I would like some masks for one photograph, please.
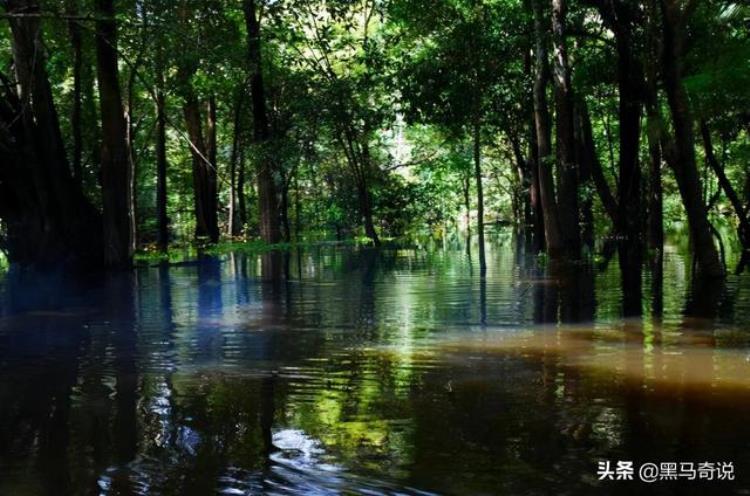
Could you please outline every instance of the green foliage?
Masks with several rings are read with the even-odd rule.
[[[370,197],[374,227],[385,238],[444,235],[465,226],[476,210],[472,163],[471,130],[481,125],[482,173],[488,222],[518,222],[530,188],[518,174],[519,161],[532,158],[532,19],[527,3],[514,0],[255,0],[260,13],[262,66],[272,139],[261,147],[253,142],[252,102],[249,87],[250,68],[242,2],[191,0],[118,1],[120,79],[131,132],[138,239],[141,248],[153,246],[157,234],[156,203],[155,97],[163,71],[167,121],[168,208],[171,236],[177,247],[191,241],[195,222],[190,145],[185,128],[183,106],[186,96],[193,94],[202,104],[211,96],[218,102],[217,157],[220,225],[228,232],[232,163],[243,172],[247,218],[239,238],[243,250],[267,250],[326,240],[358,239],[364,236],[362,190]],[[750,39],[747,28],[748,7],[740,2],[709,0],[698,5],[688,21],[689,39],[685,82],[696,117],[709,122],[719,157],[730,181],[746,202],[750,155],[747,110],[750,106]],[[47,68],[66,146],[72,160],[73,56],[70,27],[77,22],[81,30],[82,188],[95,204],[100,207],[99,162],[100,130],[91,1],[86,0],[42,1]],[[596,1],[570,1],[570,50],[574,91],[589,106],[597,154],[607,183],[615,191],[619,140],[616,52],[613,29],[600,17]],[[276,185],[286,209],[292,245],[264,246],[258,243],[256,165],[269,156],[274,165]],[[669,228],[684,225],[684,211],[672,174],[664,168],[664,215]],[[650,34],[644,18],[634,26],[633,46],[644,70],[661,64],[647,48]],[[0,72],[12,83],[10,31],[6,21],[0,23]],[[594,214],[599,234],[611,228],[591,183],[581,186],[580,199],[594,198]],[[736,224],[729,203],[720,193],[711,210],[715,224]],[[702,171],[708,197],[720,188],[711,171]],[[644,181],[649,157],[644,128],[640,152]],[[137,258],[146,261],[177,256],[144,250]],[[72,10],[83,20],[71,22],[58,14]],[[664,94],[658,94],[659,109],[667,116]],[[218,253],[237,245],[217,245]]]

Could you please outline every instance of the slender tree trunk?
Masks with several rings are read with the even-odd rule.
[[[215,96],[211,95],[207,102],[207,123],[206,127],[208,163],[204,163],[206,178],[206,207],[205,207],[208,226],[207,225],[209,238],[212,243],[218,242],[219,238],[218,215],[218,191],[217,178],[218,174],[217,147],[217,126],[216,103]]]
[[[663,124],[656,98],[656,88],[648,90],[653,94],[648,98],[647,107],[647,134],[649,153],[649,182],[648,205],[648,230],[649,248],[662,251],[664,238],[663,221],[663,199],[662,176],[662,163],[661,136]]]
[[[301,227],[301,200],[299,182],[299,170],[295,170],[294,178],[295,198],[295,212],[294,235],[294,239],[297,243],[300,241]],[[301,266],[297,268],[301,270]]]
[[[240,147],[238,161],[239,159],[237,177],[237,197],[238,219],[238,229],[240,234],[243,233],[247,225],[247,211],[246,207],[245,180],[245,156],[244,147]]]
[[[649,177],[647,206],[648,212],[648,245],[650,249],[656,250],[658,254],[652,264],[661,272],[661,266],[664,237],[663,220],[663,197],[662,176],[663,154],[662,145],[665,141],[664,136],[664,123],[659,105],[658,82],[658,75],[659,57],[661,49],[661,29],[659,17],[659,8],[656,3],[661,0],[648,0],[645,4],[647,20],[646,24],[647,34],[647,53],[644,59],[644,72],[645,76],[644,93],[645,105],[647,118],[646,123],[646,132],[649,154]]]
[[[279,243],[280,237],[278,206],[275,179],[275,168],[269,145],[271,135],[267,112],[261,61],[260,28],[256,13],[255,0],[244,0],[244,14],[248,39],[248,57],[251,70],[250,89],[252,100],[254,131],[254,141],[260,155],[256,160],[259,210],[259,221],[261,238],[268,243]]]
[[[124,115],[118,75],[117,30],[114,18],[115,13],[113,0],[97,0],[96,5],[99,18],[96,22],[96,41],[97,71],[102,129],[101,170],[102,196],[104,231],[104,260],[108,266],[127,266],[131,264],[134,251],[132,197],[132,172],[127,140],[127,127]]]
[[[73,74],[73,98],[71,114],[71,128],[73,140],[72,162],[73,176],[77,183],[80,184],[82,179],[82,155],[83,149],[81,124],[82,108],[82,80],[81,75],[83,63],[81,29],[78,21],[74,20],[68,20],[68,29],[73,51],[73,63],[72,68]],[[77,0],[68,0],[66,3],[66,10],[69,16],[78,16],[78,11]]]
[[[285,242],[291,242],[291,228],[289,218],[289,177],[284,177],[282,181],[280,212],[280,219],[283,231],[283,238]]]
[[[709,126],[703,118],[700,122],[700,128],[706,159],[708,164],[717,176],[720,185],[726,196],[729,200],[738,218],[738,236],[744,250],[750,249],[750,219],[748,219],[748,213],[740,198],[728,178],[723,168],[717,159],[714,153]]]
[[[556,116],[556,132],[557,162],[559,173],[558,217],[566,255],[576,258],[580,255],[580,235],[578,197],[578,167],[575,161],[574,117],[573,106],[573,95],[565,36],[566,32],[567,0],[552,0],[552,19],[554,51],[554,80]]]
[[[515,189],[517,192],[514,197],[516,197],[519,204],[516,219],[517,223],[522,225],[524,232],[530,232],[533,227],[534,220],[531,202],[531,195],[533,180],[531,176],[530,160],[524,156],[518,137],[513,131],[507,130],[506,134],[511,145],[515,161],[518,184]]]
[[[593,181],[592,174],[591,162],[586,159],[586,142],[584,134],[582,130],[580,113],[581,109],[581,105],[576,105],[574,115],[576,154],[576,162],[579,167],[579,183],[585,193],[582,197],[582,201],[580,206],[581,224],[581,238],[584,245],[590,253],[594,249],[594,244],[593,194],[590,187]]]
[[[533,244],[535,251],[542,250],[546,247],[545,238],[545,232],[543,212],[542,208],[539,169],[539,160],[537,139],[534,118],[532,115],[530,130],[529,155],[528,163],[528,167],[531,176],[530,195],[530,201],[533,219],[533,235],[534,237]]]
[[[486,269],[485,241],[484,232],[484,202],[481,165],[481,126],[478,121],[474,124],[473,135],[474,177],[477,191],[477,227],[480,271],[484,272]]]
[[[366,236],[371,239],[376,247],[380,245],[380,240],[375,228],[374,219],[370,189],[371,163],[369,145],[366,140],[369,133],[365,132],[363,140],[364,140],[360,147],[361,152],[358,167],[354,167],[358,183],[358,190],[360,205],[360,209],[364,225]],[[356,154],[353,142],[350,142],[350,148],[352,152],[353,159],[356,163]]]
[[[232,236],[238,236],[241,232],[241,228],[237,208],[237,171],[238,161],[241,144],[241,126],[242,108],[244,89],[240,87],[235,101],[234,116],[233,138],[230,162],[230,187],[228,225],[228,234]]]
[[[469,263],[471,263],[471,239],[472,235],[471,222],[471,201],[470,197],[471,181],[471,170],[466,170],[462,172],[462,188],[464,203],[464,218],[466,229],[465,246],[465,250]]]
[[[161,49],[157,47],[156,78],[156,170],[157,175],[156,196],[157,230],[157,245],[159,250],[163,252],[167,251],[169,240],[169,230],[167,208],[168,203],[167,190],[167,167],[168,169],[166,150],[166,108],[162,54]]]
[[[543,214],[546,244],[549,255],[553,257],[557,257],[563,254],[564,246],[561,234],[554,188],[554,182],[552,172],[551,133],[551,122],[546,93],[550,75],[548,56],[548,43],[549,37],[541,0],[531,0],[534,13],[534,27],[536,43],[535,54],[534,96],[534,114],[538,154],[537,164],[539,181],[540,201]]]
[[[664,36],[663,79],[674,127],[674,146],[669,158],[687,214],[693,246],[701,275],[708,277],[722,277],[724,273],[712,235],[706,209],[701,196],[702,189],[695,158],[693,123],[688,98],[682,80],[682,59],[684,52],[686,17],[677,0],[662,0],[662,13]]]
[[[604,174],[596,149],[594,141],[591,122],[586,103],[584,99],[579,99],[579,108],[577,113],[580,123],[580,131],[582,143],[582,159],[586,164],[585,166],[590,172],[595,188],[606,213],[611,220],[613,225],[617,225],[618,207]]]

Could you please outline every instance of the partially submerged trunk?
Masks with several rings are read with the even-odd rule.
[[[558,215],[564,251],[567,256],[577,258],[580,254],[580,236],[578,194],[578,166],[575,159],[573,96],[567,50],[566,33],[567,0],[552,0],[552,20],[554,44],[554,89],[555,101],[557,162],[559,182],[558,187]]]
[[[642,241],[643,223],[641,189],[641,173],[639,159],[641,127],[642,91],[644,87],[643,70],[633,51],[636,44],[634,38],[635,14],[626,3],[614,2],[607,7],[600,9],[603,17],[615,34],[615,44],[617,55],[617,83],[618,87],[619,155],[617,188],[618,206],[615,224],[618,242],[618,253],[621,271],[624,296],[623,301],[623,312],[625,316],[638,315],[642,314],[641,279],[643,246]]]
[[[695,159],[693,123],[688,97],[682,79],[682,58],[684,54],[686,13],[682,11],[680,2],[673,0],[662,0],[662,13],[664,37],[663,78],[674,129],[674,142],[669,157],[669,162],[674,172],[687,215],[693,247],[701,275],[708,277],[722,277],[724,273],[712,235],[705,205],[702,198],[702,189]]]
[[[660,262],[664,239],[663,218],[663,196],[662,177],[663,155],[662,144],[664,140],[664,123],[658,102],[658,72],[657,67],[661,47],[660,24],[656,0],[649,0],[646,4],[648,39],[648,53],[644,64],[646,123],[646,132],[649,154],[649,176],[647,205],[648,215],[648,245],[650,249],[657,250],[659,254],[654,263]]]
[[[361,156],[361,162],[359,166],[358,191],[359,195],[361,213],[363,220],[366,236],[370,238],[375,246],[380,246],[380,240],[375,228],[373,210],[370,189],[371,163],[368,143],[361,144],[362,151]]]
[[[242,234],[246,228],[247,224],[247,212],[245,186],[245,162],[244,147],[240,147],[238,157],[237,186],[236,185],[237,193],[238,225],[239,234]]]
[[[128,132],[123,110],[118,73],[117,35],[113,0],[97,0],[96,45],[97,72],[102,130],[101,163],[102,200],[104,229],[104,260],[106,265],[112,267],[131,265],[135,246],[133,222],[132,166],[127,138]]]
[[[208,226],[208,235],[211,242],[215,244],[219,240],[218,211],[218,187],[217,132],[217,125],[216,102],[215,97],[212,93],[208,99],[207,104],[207,119],[206,123],[207,145],[208,162],[204,164],[206,176],[206,209]]]
[[[532,213],[533,229],[533,246],[536,251],[542,250],[546,247],[544,220],[541,201],[541,194],[539,172],[539,160],[535,121],[532,115],[530,129],[530,133],[528,167],[531,182],[529,196],[530,205]]]
[[[585,139],[582,131],[581,120],[578,114],[580,111],[580,105],[576,105],[574,115],[574,123],[576,154],[576,162],[579,168],[579,184],[581,187],[580,219],[581,225],[581,240],[583,245],[589,253],[593,250],[594,246],[593,190],[589,187],[593,184],[591,162],[585,158],[587,153]]]
[[[551,126],[546,91],[549,80],[548,35],[543,8],[540,0],[531,0],[534,12],[534,27],[536,43],[535,50],[534,102],[534,116],[537,142],[538,156],[537,164],[541,207],[543,214],[546,244],[549,255],[555,257],[562,255],[564,251],[555,197],[552,169],[551,138]]]
[[[256,165],[258,192],[259,222],[261,238],[268,243],[278,243],[281,238],[279,226],[279,218],[275,179],[275,167],[269,145],[271,134],[267,113],[266,102],[261,60],[260,27],[256,13],[255,0],[244,0],[243,7],[248,40],[247,45],[250,70],[250,88],[254,128],[254,140],[259,156],[256,160]]]
[[[654,88],[654,97],[647,102],[647,134],[649,154],[649,173],[648,196],[648,244],[651,249],[662,250],[664,241],[663,218],[662,158],[661,137],[663,124],[661,116],[657,106],[656,97]]]
[[[194,199],[194,210],[196,223],[195,238],[207,238],[212,242],[218,241],[218,227],[216,221],[216,212],[212,208],[210,181],[209,177],[214,166],[210,161],[209,151],[204,138],[202,120],[199,101],[192,89],[192,85],[188,84],[187,92],[183,106],[183,111],[189,138],[192,161],[192,168]]]
[[[748,212],[739,195],[735,190],[728,178],[722,166],[719,162],[714,153],[710,130],[706,121],[702,119],[700,122],[700,128],[706,159],[709,165],[716,175],[720,186],[733,208],[738,219],[738,237],[742,246],[743,252],[750,250],[750,220],[748,217]],[[745,267],[742,263],[738,268],[740,271]]]
[[[477,193],[477,225],[480,271],[484,272],[486,268],[485,241],[484,232],[484,198],[482,181],[481,160],[481,127],[478,121],[474,126],[473,133],[473,147],[474,169],[474,176]]]
[[[156,169],[157,176],[156,193],[157,235],[157,246],[160,251],[166,251],[169,243],[169,230],[167,208],[168,204],[167,197],[167,170],[168,166],[166,152],[166,106],[163,69],[161,52],[158,48],[156,68]]]
[[[230,161],[230,180],[228,226],[228,234],[232,236],[239,236],[242,230],[242,226],[239,218],[237,204],[238,189],[237,178],[237,172],[240,155],[240,148],[242,145],[241,136],[242,108],[244,89],[240,87],[235,101],[233,129],[233,137]]]
[[[101,218],[72,178],[64,147],[46,68],[45,50],[38,17],[26,15],[9,18],[12,49],[17,85],[12,85],[6,77],[0,88],[0,142],[3,158],[0,168],[0,217],[5,223],[7,231],[6,247],[11,262],[42,265],[59,264],[77,266],[95,267],[103,262]],[[7,13],[33,14],[39,12],[37,2],[30,0],[8,0],[4,5]]]

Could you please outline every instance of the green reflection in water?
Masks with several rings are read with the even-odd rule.
[[[653,292],[654,272],[644,269],[641,317],[622,319],[622,292],[616,260],[603,269],[582,264],[569,269],[544,266],[513,244],[492,245],[484,281],[462,249],[381,251],[323,248],[292,254],[281,269],[288,276],[278,282],[263,282],[263,260],[236,253],[176,267],[150,267],[100,280],[72,281],[63,277],[8,274],[2,282],[0,334],[0,494],[327,494],[360,492],[513,493],[585,492],[603,490],[594,477],[598,459],[676,461],[735,461],[739,480],[715,489],[728,492],[750,488],[741,467],[750,467],[750,427],[739,421],[750,413],[749,344],[750,282],[732,276],[724,287],[699,287],[690,281],[689,261],[674,251],[664,257],[662,296]],[[687,489],[678,485],[661,488],[667,493]]]

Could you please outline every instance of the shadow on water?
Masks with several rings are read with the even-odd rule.
[[[255,256],[235,253],[176,266],[156,266],[99,278],[75,279],[61,275],[10,271],[0,283],[0,495],[95,494],[119,495],[292,494],[565,493],[630,492],[632,485],[606,486],[595,477],[598,460],[673,461],[733,461],[738,480],[693,485],[665,483],[649,488],[658,494],[750,491],[749,426],[737,421],[750,413],[750,280],[731,276],[724,285],[691,279],[689,259],[671,250],[643,265],[637,278],[623,278],[616,258],[604,270],[587,264],[541,263],[526,242],[488,242],[487,272],[480,273],[462,239],[435,249],[351,249],[324,247]],[[638,288],[628,288],[630,279],[641,281]]]

